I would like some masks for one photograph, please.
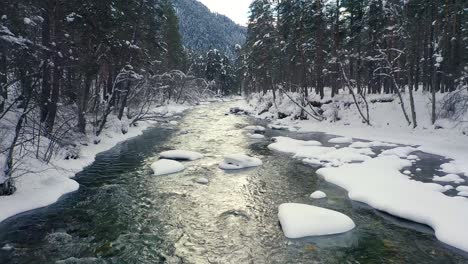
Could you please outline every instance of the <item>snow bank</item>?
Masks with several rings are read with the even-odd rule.
[[[320,236],[338,234],[347,232],[355,228],[354,222],[347,216],[341,213],[327,209],[304,204],[288,203],[279,205],[278,217],[282,227],[282,229],[286,237],[293,239],[311,236]]]
[[[232,154],[224,157],[224,160],[219,165],[220,168],[226,170],[234,170],[253,167],[261,166],[263,164],[261,160],[257,158],[248,156],[243,154]]]
[[[310,198],[315,199],[322,199],[327,197],[327,196],[324,192],[320,191],[316,191],[310,195]]]
[[[337,144],[352,143],[353,141],[353,139],[348,137],[338,137],[336,138],[330,139],[328,142],[330,143]]]
[[[440,182],[453,182],[458,184],[461,183],[465,182],[466,181],[459,176],[455,174],[449,174],[445,176],[435,176],[433,177],[433,181]]]
[[[347,190],[350,199],[366,203],[375,208],[396,216],[431,226],[434,230],[437,238],[441,241],[468,252],[468,230],[465,225],[468,218],[468,199],[447,196],[440,192],[445,189],[441,185],[424,183],[412,180],[407,176],[400,173],[400,170],[411,165],[410,161],[402,159],[394,155],[382,156],[364,162],[360,164],[349,164],[336,168],[322,168],[317,171],[324,179]]]
[[[151,165],[152,170],[154,171],[154,175],[158,176],[163,175],[171,174],[183,171],[186,167],[181,163],[177,161],[165,159],[162,159],[155,162]]]
[[[200,154],[201,153],[191,151],[183,150],[168,150],[170,151],[165,151],[161,153],[160,152],[160,157],[164,159],[183,160],[188,160],[192,161],[200,159],[204,157],[204,155]]]

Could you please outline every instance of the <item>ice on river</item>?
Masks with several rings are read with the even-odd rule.
[[[337,168],[321,168],[316,172],[326,180],[347,190],[351,199],[368,204],[377,209],[396,216],[431,226],[434,230],[436,236],[440,241],[468,252],[468,230],[465,225],[468,218],[468,199],[460,197],[450,197],[443,194],[445,187],[432,183],[424,183],[413,180],[399,171],[404,168],[411,166],[411,161],[399,158],[396,154],[388,156],[381,156],[364,162],[360,164],[347,164]],[[464,191],[462,187],[457,191]],[[408,154],[409,150],[404,152]],[[394,153],[403,153],[398,151]]]
[[[160,157],[164,159],[181,160],[188,160],[192,161],[200,159],[204,157],[204,155],[197,152],[184,150],[168,150],[170,151],[165,151],[161,153],[160,152]]]
[[[184,170],[185,166],[181,163],[177,161],[165,159],[162,159],[155,162],[151,165],[152,170],[153,170],[155,175],[157,176],[171,174],[179,172]]]
[[[219,165],[220,168],[226,170],[234,170],[253,167],[261,166],[263,164],[261,160],[257,158],[248,156],[243,154],[232,154],[224,157],[224,160]]]
[[[351,218],[339,212],[314,206],[304,204],[290,203],[280,204],[279,208],[278,217],[283,231],[286,237],[293,239],[311,236],[320,236],[338,234],[347,232],[355,228],[355,224]]]

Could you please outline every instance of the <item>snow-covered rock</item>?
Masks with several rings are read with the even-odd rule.
[[[324,192],[320,191],[316,191],[310,195],[310,198],[315,199],[322,199],[327,197],[327,196]]]
[[[353,139],[348,137],[337,137],[339,138],[335,138],[331,139],[328,141],[329,143],[338,144],[350,143],[353,142]]]
[[[290,203],[280,204],[279,208],[278,217],[282,227],[282,229],[286,237],[293,239],[311,236],[320,236],[338,234],[347,232],[355,228],[355,223],[347,216],[339,212],[314,206],[304,204]]]
[[[411,175],[411,171],[407,170],[406,170],[402,172],[404,173],[403,174],[407,175]]]
[[[465,182],[466,181],[459,176],[455,174],[449,174],[445,176],[435,176],[433,177],[433,181],[440,182],[453,182],[458,184],[461,183]]]
[[[248,126],[244,128],[244,130],[256,132],[264,132],[266,130],[265,127],[259,126]]]
[[[10,251],[14,249],[14,247],[13,246],[9,244],[5,244],[1,249],[1,250],[6,251]]]
[[[201,184],[205,184],[205,185],[209,183],[209,180],[207,178],[201,177],[202,178],[198,178],[194,181],[197,183]]]
[[[413,160],[411,161],[416,160],[420,159],[419,158],[418,156],[414,155],[411,155],[407,156],[408,161],[409,160]]]
[[[186,167],[181,163],[177,161],[165,159],[162,159],[155,162],[151,165],[152,170],[154,171],[154,175],[158,176],[163,175],[171,174],[183,171]]]
[[[265,137],[264,135],[260,134],[251,134],[248,136],[252,139],[264,139]]]
[[[226,170],[234,170],[253,167],[261,166],[263,164],[261,160],[257,158],[248,156],[243,154],[232,154],[224,157],[224,160],[219,165],[220,168]]]
[[[176,121],[170,121],[169,124],[172,125],[178,125],[178,122]]]
[[[412,147],[407,146],[405,147],[399,147],[387,150],[385,150],[379,155],[382,156],[386,156],[393,155],[401,158],[405,158],[412,153],[416,151],[417,151],[417,149]]]
[[[200,153],[192,151],[182,150],[168,150],[170,151],[165,151],[161,153],[160,152],[160,157],[164,159],[181,160],[188,160],[192,161],[200,159],[204,157],[204,155]]]

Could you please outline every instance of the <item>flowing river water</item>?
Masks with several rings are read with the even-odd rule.
[[[19,215],[0,223],[0,248],[7,243],[14,248],[0,251],[0,263],[269,263],[468,263],[468,255],[437,241],[430,228],[385,214],[363,204],[351,201],[344,190],[326,182],[315,174],[314,169],[285,155],[270,151],[267,146],[272,136],[285,135],[296,138],[317,140],[326,143],[331,136],[322,133],[298,134],[282,131],[266,131],[266,140],[250,140],[242,129],[247,125],[263,123],[245,116],[225,115],[232,103],[216,103],[196,108],[182,115],[177,126],[161,125],[147,130],[143,135],[123,143],[97,157],[96,162],[77,175],[76,179],[80,184],[80,190],[65,196],[58,202],[48,207]],[[277,207],[284,202],[296,202],[316,205],[340,211],[353,219],[357,226],[353,231],[340,235],[291,240],[284,237],[277,216]],[[149,166],[158,158],[158,153],[171,149],[183,149],[196,151],[206,154],[206,158],[185,164],[188,168],[182,173],[164,176],[154,176]],[[221,171],[217,166],[223,154],[244,153],[261,158],[264,163],[262,167],[234,172]],[[419,165],[423,170],[418,177],[424,180],[424,175],[432,176],[434,171],[443,161],[440,157],[418,153],[423,158]],[[309,194],[319,189],[329,194],[327,199],[311,201]],[[195,179],[206,176],[211,182],[207,185],[196,184]]]

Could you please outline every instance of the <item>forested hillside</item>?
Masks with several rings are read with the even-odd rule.
[[[236,57],[235,45],[243,45],[245,39],[246,29],[235,23],[230,19],[223,15],[213,13],[205,6],[196,0],[174,0],[174,4],[178,16],[180,20],[180,31],[183,38],[183,43],[187,48],[200,53],[205,53],[212,49],[216,49],[227,55],[231,59]]]

